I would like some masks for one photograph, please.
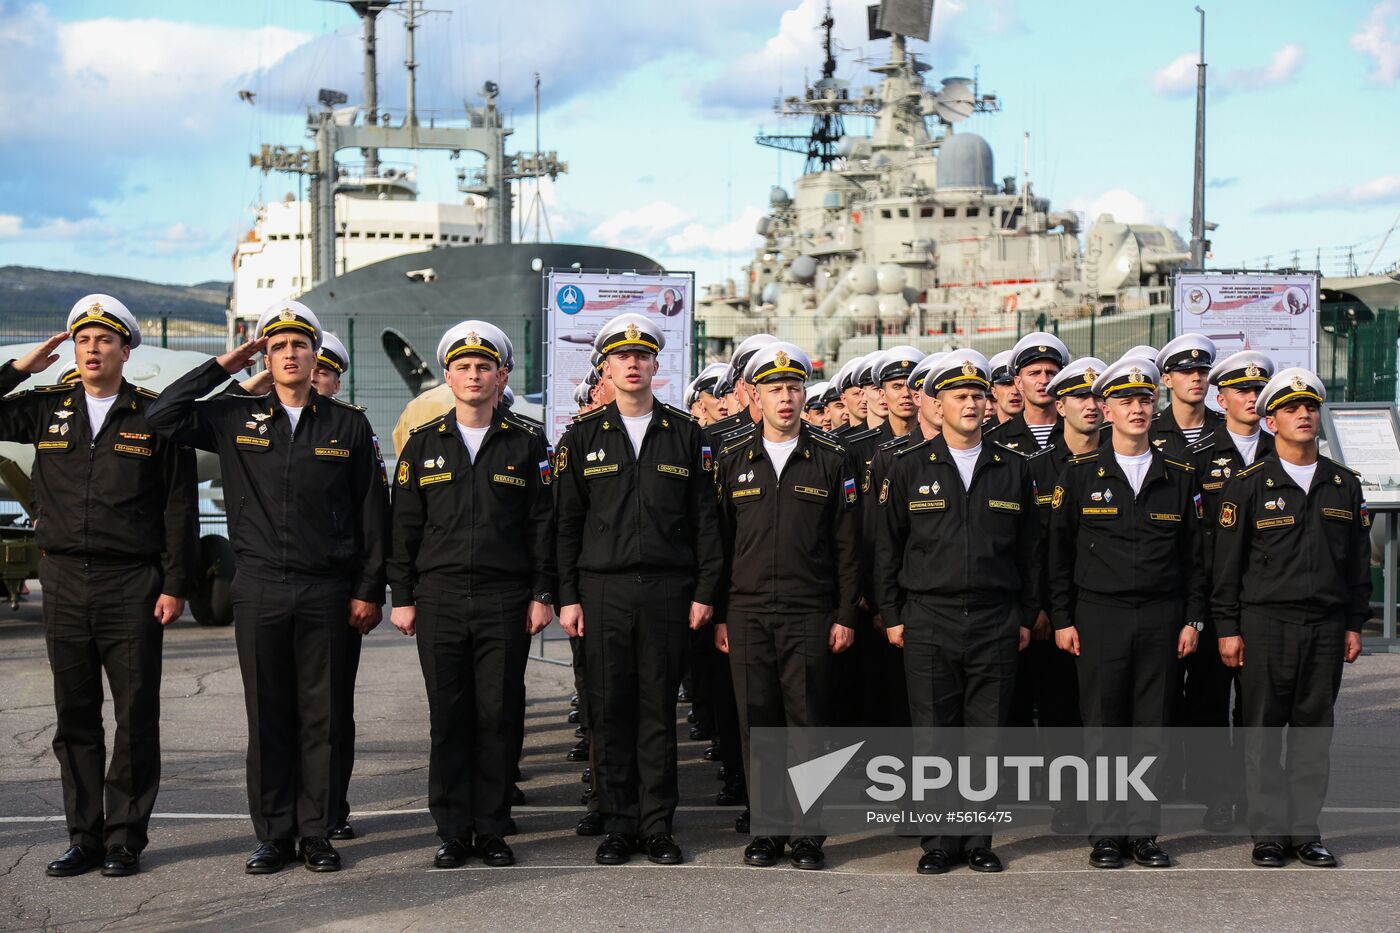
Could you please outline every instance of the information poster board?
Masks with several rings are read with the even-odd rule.
[[[1395,407],[1387,403],[1339,403],[1324,405],[1324,426],[1329,443],[1331,456],[1360,474],[1367,502],[1400,502],[1400,426]]]
[[[1232,273],[1185,273],[1175,276],[1174,302],[1175,334],[1200,333],[1210,338],[1218,346],[1218,360],[1245,349],[1262,351],[1272,357],[1279,368],[1300,367],[1316,372],[1319,279],[1309,274]],[[1210,392],[1207,397],[1214,407],[1215,392]]]
[[[544,419],[551,441],[556,441],[577,413],[572,397],[575,387],[588,376],[597,332],[612,318],[622,313],[637,313],[653,319],[665,342],[652,388],[658,400],[683,409],[685,387],[690,380],[694,278],[688,273],[577,272],[570,270],[551,270],[546,279],[546,336],[547,340]]]

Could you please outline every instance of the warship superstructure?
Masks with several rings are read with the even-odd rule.
[[[856,88],[836,77],[830,6],[823,22],[826,54],[821,78],[776,105],[779,115],[811,120],[811,132],[801,136],[759,135],[758,143],[807,154],[806,168],[791,190],[775,186],[756,232],[763,240],[747,267],[743,291],[728,283],[709,287],[697,307],[713,352],[749,334],[764,330],[806,343],[829,370],[875,344],[872,338],[936,348],[957,334],[1013,332],[1020,321],[1170,307],[1170,274],[1191,260],[1186,244],[1167,226],[1121,223],[1107,213],[1096,218],[1081,243],[1079,214],[1053,209],[1048,199],[1037,194],[1029,177],[997,176],[992,148],[983,137],[957,129],[973,113],[996,113],[1001,102],[967,77],[947,77],[933,85],[925,79],[931,67],[909,48],[909,38],[928,39],[927,26],[922,34],[879,30],[872,15],[871,39],[889,37],[887,60],[870,67],[879,84]],[[846,122],[870,121],[867,135],[847,133]]]

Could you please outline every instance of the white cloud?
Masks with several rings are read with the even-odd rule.
[[[1350,48],[1372,60],[1372,69],[1369,78],[1372,82],[1388,86],[1395,84],[1400,77],[1400,0],[1383,0],[1372,9],[1365,22],[1349,39]]]
[[[1213,97],[1220,98],[1232,93],[1265,89],[1286,83],[1296,76],[1305,58],[1304,49],[1293,43],[1286,43],[1273,52],[1267,66],[1218,70],[1215,65],[1209,67],[1207,73],[1208,92]],[[1191,52],[1182,54],[1154,72],[1149,81],[1153,94],[1164,97],[1181,97],[1194,93],[1197,79],[1197,53]]]
[[[66,241],[111,242],[121,239],[124,235],[117,227],[95,218],[84,218],[76,220],[55,219],[32,225],[25,222],[23,218],[15,214],[0,214],[0,240],[26,241],[30,242],[62,240]]]
[[[1086,228],[1093,225],[1102,214],[1112,215],[1114,221],[1120,223],[1161,225],[1178,231],[1187,224],[1187,217],[1181,213],[1161,211],[1125,188],[1114,187],[1093,195],[1082,195],[1068,199],[1065,205],[1068,209],[1082,214],[1086,222]]]
[[[1267,203],[1260,208],[1260,212],[1275,213],[1337,209],[1351,209],[1381,204],[1400,203],[1400,174],[1379,177],[1356,185],[1336,188],[1318,194],[1297,198],[1285,199]]]
[[[654,256],[665,265],[674,265],[677,258],[695,260],[747,255],[757,243],[755,229],[762,211],[751,206],[727,223],[715,223],[666,201],[654,201],[645,205],[620,211],[595,224],[588,234],[590,240],[617,248],[628,249]]]
[[[804,74],[813,80],[819,76],[823,58],[821,22],[825,14],[826,0],[803,0],[782,14],[777,33],[769,37],[761,48],[739,55],[722,73],[698,89],[698,100],[705,114],[712,117],[757,116],[768,112],[780,89],[784,95],[800,91]],[[833,0],[832,9],[838,64],[837,77],[849,79],[856,87],[879,80],[854,60],[876,52],[868,38],[866,9],[869,0]],[[935,3],[930,43],[914,42],[912,47],[924,60],[934,60],[944,67],[963,56],[966,47],[959,36],[959,24],[965,20],[967,0],[939,0]],[[1010,31],[1019,28],[1019,21],[1009,0],[996,3],[986,21],[994,31]],[[885,43],[878,45],[882,53]]]

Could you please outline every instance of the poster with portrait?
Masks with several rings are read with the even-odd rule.
[[[652,390],[659,400],[683,408],[684,390],[691,377],[691,328],[694,281],[690,273],[577,272],[572,270],[551,270],[546,278],[545,320],[547,341],[544,418],[551,443],[557,440],[577,412],[572,396],[575,388],[588,374],[595,340],[600,329],[612,318],[622,313],[638,313],[654,319],[665,340]]]
[[[1219,360],[1246,348],[1269,354],[1279,368],[1300,367],[1316,372],[1319,279],[1310,274],[1227,273],[1185,273],[1175,276],[1174,299],[1175,334],[1202,333],[1217,344]],[[1207,394],[1208,404],[1217,409],[1214,391]]]

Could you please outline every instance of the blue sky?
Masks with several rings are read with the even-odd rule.
[[[295,178],[261,175],[246,162],[259,143],[303,144],[304,108],[324,86],[359,95],[358,20],[341,4],[311,1],[0,2],[0,266],[14,263],[188,283],[230,277],[229,256],[257,201],[297,190]],[[821,0],[709,0],[696,6],[640,0],[437,0],[419,37],[420,109],[456,109],[488,79],[499,81],[516,129],[515,149],[533,148],[531,73],[541,72],[544,94],[543,147],[558,150],[571,169],[544,192],[555,239],[632,248],[708,282],[740,273],[770,184],[790,184],[802,161],[754,145],[756,128],[779,129],[770,104],[816,70]],[[1291,4],[1208,1],[1208,218],[1218,224],[1211,263],[1217,267],[1287,263],[1297,248],[1302,264],[1341,274],[1348,245],[1363,269],[1400,212],[1400,0]],[[1001,113],[975,117],[961,128],[986,135],[996,152],[998,174],[1021,174],[1026,131],[1032,184],[1058,208],[1170,224],[1186,234],[1190,211],[1196,22],[1192,1],[937,0],[933,41],[914,44],[939,76],[973,74],[1004,102]],[[841,77],[873,84],[858,58],[883,58],[888,43],[865,40],[862,0],[836,0]],[[386,13],[381,19],[381,104],[395,110],[403,104],[401,19]],[[454,164],[426,155],[418,166],[425,194],[453,198]],[[1399,229],[1375,262],[1378,268],[1400,260]],[[257,92],[254,106],[237,100],[241,88]]]

